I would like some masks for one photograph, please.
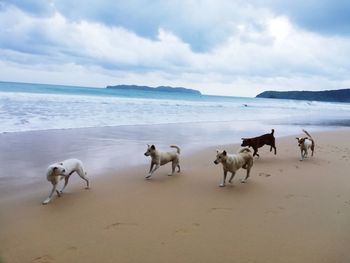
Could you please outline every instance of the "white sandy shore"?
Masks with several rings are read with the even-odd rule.
[[[94,179],[90,190],[85,190],[78,177],[74,177],[65,194],[46,206],[39,205],[49,191],[47,183],[41,191],[14,200],[1,202],[0,227],[0,254],[4,262],[179,262],[302,262],[309,263],[350,262],[349,246],[350,242],[350,133],[348,129],[313,134],[317,144],[315,156],[300,163],[299,154],[294,137],[286,137],[277,140],[277,157],[270,153],[267,147],[260,150],[261,158],[255,160],[251,178],[246,184],[241,184],[238,179],[244,177],[244,171],[239,171],[233,185],[222,188],[218,187],[222,172],[221,167],[213,164],[216,147],[207,148],[182,159],[183,172],[173,177],[166,176],[171,167],[161,167],[150,181],[144,180],[144,174],[148,168],[146,164]],[[233,153],[238,145],[229,145],[222,147]]]

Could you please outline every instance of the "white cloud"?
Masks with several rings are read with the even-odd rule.
[[[3,26],[0,30],[0,79],[4,80],[92,86],[103,86],[120,83],[132,84],[185,86],[200,89],[204,92],[212,94],[253,96],[266,89],[286,90],[291,89],[325,89],[346,88],[349,83],[350,63],[347,58],[350,54],[350,38],[335,36],[324,36],[303,30],[292,24],[288,17],[274,14],[268,10],[247,5],[236,11],[242,18],[229,21],[221,21],[215,10],[218,6],[207,0],[204,8],[211,8],[213,13],[209,20],[198,10],[193,16],[188,18],[191,25],[199,23],[198,28],[213,20],[225,25],[225,37],[209,49],[199,52],[192,49],[191,45],[174,32],[164,27],[159,27],[155,38],[147,38],[120,26],[108,26],[102,23],[83,20],[70,20],[57,11],[46,17],[33,16],[13,7],[9,7],[0,12],[0,22]],[[236,5],[226,5],[226,8],[240,7]],[[252,17],[258,18],[252,24]],[[213,33],[208,26],[208,34]],[[225,12],[222,17],[228,17]]]

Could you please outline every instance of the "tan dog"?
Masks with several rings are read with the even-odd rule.
[[[151,162],[150,169],[148,175],[144,178],[149,179],[156,170],[161,166],[169,162],[172,162],[172,173],[168,175],[171,176],[175,173],[175,168],[177,167],[178,168],[178,172],[180,172],[179,157],[180,152],[180,148],[177,146],[173,145],[169,146],[176,149],[176,152],[161,152],[157,150],[156,149],[154,145],[147,145],[147,151],[143,154],[146,156],[151,156]]]
[[[308,149],[311,149],[311,155],[312,157],[314,153],[315,143],[312,137],[307,131],[303,129],[303,132],[309,137],[301,137],[303,138],[296,137],[296,138],[298,141],[298,145],[300,148],[301,153],[301,157],[300,161],[303,161],[307,156],[308,158]]]
[[[222,163],[223,167],[223,180],[221,184],[219,186],[224,188],[226,181],[227,172],[231,172],[231,176],[228,183],[232,183],[232,181],[235,175],[236,171],[242,168],[247,170],[247,172],[246,177],[240,182],[245,183],[248,178],[249,178],[250,174],[251,167],[253,166],[253,157],[249,148],[245,147],[240,149],[237,154],[228,154],[225,150],[221,152],[218,149],[216,159],[214,162],[216,164]]]

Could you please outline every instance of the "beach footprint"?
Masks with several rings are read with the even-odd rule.
[[[212,207],[214,208],[210,208],[209,212],[214,212],[219,211],[230,212],[234,209],[231,208],[227,208],[223,207],[219,208],[221,207]]]
[[[272,174],[264,173],[259,173],[259,177],[260,176],[270,177],[271,175]]]
[[[49,263],[54,262],[54,258],[52,256],[48,255],[42,255],[44,256],[40,256],[33,259],[32,260],[31,262],[36,263]]]
[[[138,224],[134,223],[118,222],[114,222],[116,223],[113,223],[109,225],[108,225],[104,228],[107,230],[112,229],[118,227],[131,227],[138,226]]]
[[[294,194],[289,194],[285,195],[286,200],[287,199],[296,198],[307,198],[305,199],[310,198],[310,196],[305,194],[296,195]]]
[[[174,234],[177,235],[185,235],[189,234],[194,231],[196,227],[197,229],[200,225],[199,223],[195,222],[196,223],[191,223],[193,224],[189,227],[183,227],[175,230]]]
[[[67,250],[72,252],[76,252],[78,249],[78,248],[74,246],[69,246],[71,247],[67,247]]]
[[[177,235],[185,235],[190,233],[190,231],[184,228],[180,228],[176,230],[175,230],[174,234]]]
[[[271,214],[275,215],[279,214],[285,210],[285,208],[281,206],[276,207],[278,208],[267,210],[266,209],[265,214]]]
[[[296,196],[293,194],[288,194],[284,196],[286,197],[284,198],[289,199],[293,198]]]

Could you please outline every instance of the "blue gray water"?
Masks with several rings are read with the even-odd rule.
[[[318,102],[249,98],[180,94],[162,92],[132,91],[128,90],[124,91],[99,88],[94,88],[63,86],[53,85],[0,82],[0,132],[14,132],[40,130],[113,126],[176,123],[211,122],[225,122],[252,121],[279,124],[309,124],[316,125],[323,124],[330,125],[347,126],[350,115],[350,104],[340,103]]]

